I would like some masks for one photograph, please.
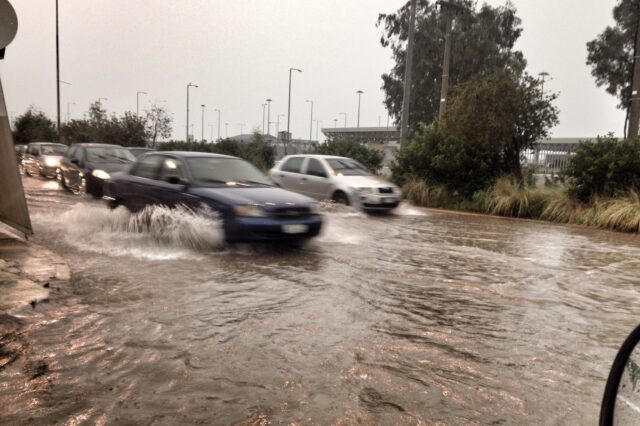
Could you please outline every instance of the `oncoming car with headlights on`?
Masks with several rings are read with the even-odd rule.
[[[338,203],[355,206],[369,212],[376,211],[389,211],[397,207],[401,199],[401,192],[398,187],[374,175],[363,165],[352,159],[344,157],[321,155],[293,155],[283,158],[269,173],[270,178],[280,187],[303,194],[318,200],[332,200]]]
[[[319,235],[322,224],[322,217],[318,210],[318,203],[312,199],[274,186],[256,167],[241,159],[229,156],[195,152],[160,152],[143,154],[129,170],[113,174],[105,186],[105,198],[111,207],[124,206],[134,213],[152,205],[163,205],[169,207],[182,206],[195,211],[205,207],[217,213],[222,221],[226,241],[303,241]]]
[[[132,164],[135,158],[127,149],[117,145],[90,143],[79,143],[70,147],[62,159],[56,176],[62,186],[78,194],[87,193],[97,198],[102,198],[104,182],[108,180],[113,172],[123,170]]]
[[[32,176],[36,175],[48,178],[54,178],[62,157],[66,151],[68,147],[63,144],[48,142],[34,142],[28,144],[22,156],[21,166],[25,173]]]

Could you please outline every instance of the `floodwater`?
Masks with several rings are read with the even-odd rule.
[[[0,372],[0,423],[131,424],[458,424],[595,424],[605,380],[617,348],[640,319],[640,240],[638,236],[543,223],[423,210],[404,205],[393,216],[370,217],[349,210],[327,207],[324,234],[302,249],[292,250],[266,246],[224,246],[215,216],[157,209],[140,219],[122,210],[108,211],[101,202],[76,197],[58,190],[55,184],[25,177],[37,242],[64,256],[73,271],[71,283],[51,290],[50,302],[21,310],[26,348],[22,358]]]

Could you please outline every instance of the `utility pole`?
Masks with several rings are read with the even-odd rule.
[[[401,146],[405,144],[408,137],[408,124],[411,93],[412,79],[413,57],[416,8],[417,0],[411,0],[409,26],[407,47],[405,63],[405,70],[403,94],[403,101],[401,115],[400,144]]]
[[[270,123],[271,125],[270,116],[270,105],[272,101],[272,99],[266,99],[267,105],[267,134],[270,135]]]
[[[452,27],[453,19],[453,13],[465,10],[459,5],[450,1],[439,0],[435,3],[439,5],[445,16],[445,41],[443,67],[443,72],[441,86],[441,91],[439,115],[439,120],[443,119],[446,112],[448,91],[451,48]]]
[[[631,99],[631,104],[627,139],[635,139],[638,135],[640,119],[640,2],[638,2],[636,16],[637,16],[636,31],[634,54],[634,66]]]
[[[266,103],[262,103],[264,104],[261,104],[262,108],[262,134],[265,135],[265,119]]]
[[[312,140],[313,122],[313,108],[314,104],[312,100],[307,100],[304,102],[310,103],[311,107],[310,118],[310,135],[309,139],[310,141]]]
[[[292,71],[302,72],[302,70],[294,68],[290,68],[289,71],[289,87],[288,102],[287,125],[287,131],[286,140],[284,148],[284,155],[286,156],[287,155],[289,140],[291,135],[290,132],[290,121],[291,99],[291,89]]]
[[[56,0],[55,6],[56,20],[56,80],[57,102],[57,123],[58,139],[59,137],[60,127],[61,123],[60,112],[60,74],[59,51],[59,29],[58,6],[58,0]]]
[[[193,87],[197,88],[198,86],[189,82],[187,86],[187,97],[186,118],[186,142],[190,141],[189,140],[189,91],[189,87]]]
[[[201,140],[204,141],[204,131],[205,127],[204,123],[205,109],[206,105],[205,104],[201,104],[202,112],[202,119],[201,128],[202,126],[201,133]]]
[[[364,92],[362,90],[358,90],[356,93],[358,94],[358,105],[357,122],[357,126],[359,129],[360,125],[360,112],[361,100],[361,96]]]
[[[215,109],[218,115],[217,126],[217,135],[219,141],[220,139],[220,131],[221,133],[220,124],[220,109]]]
[[[147,95],[147,92],[142,91],[138,91],[136,95],[136,117],[139,117],[139,95],[142,94]]]
[[[344,128],[348,127],[347,126],[347,113],[345,112],[341,112],[340,115],[344,115]]]

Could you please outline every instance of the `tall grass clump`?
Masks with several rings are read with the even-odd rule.
[[[438,186],[431,186],[421,179],[413,177],[408,179],[402,186],[402,190],[408,200],[416,205],[424,207],[449,208],[455,207],[457,205],[455,196],[449,193],[444,187]]]
[[[632,190],[624,197],[599,201],[594,202],[594,211],[587,224],[593,226],[627,232],[640,232],[640,196],[637,191]]]

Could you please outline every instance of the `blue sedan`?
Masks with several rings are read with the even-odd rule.
[[[104,187],[105,198],[112,208],[123,205],[133,212],[137,212],[151,205],[164,205],[170,207],[183,206],[195,210],[207,206],[219,214],[222,218],[226,241],[297,241],[308,239],[318,235],[322,225],[322,219],[315,201],[307,197],[275,187],[261,172],[248,162],[235,157],[213,154],[190,152],[155,152],[142,155],[129,170],[113,174]]]

